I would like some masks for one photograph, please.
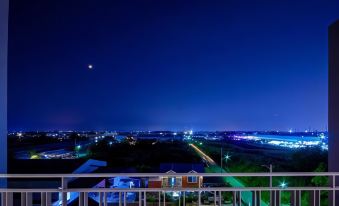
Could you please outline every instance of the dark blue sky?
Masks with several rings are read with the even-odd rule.
[[[186,1],[180,0],[144,1],[136,0],[132,1],[64,0],[52,1],[38,0],[28,1],[12,0],[10,9],[8,122],[9,130],[74,129],[134,129],[253,130],[324,129],[327,124],[327,26],[339,17],[339,1],[286,0],[282,1],[243,1],[235,0],[213,1]],[[87,70],[88,64],[94,64],[94,70]]]

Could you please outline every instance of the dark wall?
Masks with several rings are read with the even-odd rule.
[[[329,151],[328,162],[329,168],[328,168],[330,172],[339,172],[339,21],[333,23],[329,28],[329,108],[328,114],[329,130]],[[335,206],[333,205],[339,206],[339,201],[335,201],[335,205],[332,199],[334,194],[330,193],[330,206]],[[339,186],[339,180],[338,176],[336,180],[336,185]],[[338,200],[339,198],[338,191],[334,197]],[[333,181],[330,182],[333,184]]]
[[[328,113],[329,121],[328,119],[329,125],[329,159],[328,157],[329,165],[329,171],[339,172],[339,20],[329,27],[329,109]]]
[[[0,0],[0,173],[7,173],[7,51],[8,29],[8,0]]]

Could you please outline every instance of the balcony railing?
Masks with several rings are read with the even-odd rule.
[[[1,196],[1,206],[12,206],[16,205],[27,206],[37,205],[46,206],[66,206],[72,204],[82,206],[97,205],[102,206],[117,205],[121,206],[134,205],[144,206],[151,205],[157,205],[161,206],[172,205],[178,205],[182,206],[189,205],[229,205],[238,206],[242,205],[259,206],[264,206],[268,205],[279,206],[284,204],[301,206],[302,198],[302,194],[307,193],[309,198],[307,200],[309,205],[319,206],[324,204],[335,205],[337,187],[333,184],[339,174],[326,172],[322,173],[312,173],[308,172],[298,173],[197,173],[193,175],[203,178],[204,186],[195,188],[176,187],[172,188],[148,188],[146,183],[149,178],[158,179],[165,177],[183,177],[192,176],[192,174],[182,173],[149,173],[99,174],[0,174],[1,181],[0,182],[7,186],[0,188]],[[320,186],[294,185],[290,186],[286,184],[274,185],[271,181],[269,185],[254,186],[241,184],[242,178],[258,178],[270,180],[280,178],[305,178],[309,180],[314,177],[324,177],[329,184]],[[144,181],[144,183],[137,187],[122,188],[102,186],[88,187],[84,187],[70,186],[72,181],[87,180],[96,178],[98,180],[118,177],[130,177]],[[218,179],[221,182],[234,182],[226,185],[218,186],[206,184],[208,179],[213,177]],[[289,198],[286,203],[286,198],[281,202],[284,195]],[[266,199],[262,198],[265,193]]]

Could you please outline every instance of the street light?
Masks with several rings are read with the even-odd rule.
[[[228,153],[224,156],[224,158],[227,164],[228,159],[229,161],[231,157]]]
[[[287,183],[284,181],[282,182],[281,182],[279,186],[282,188],[286,188],[287,187]]]
[[[228,152],[227,154],[223,156],[223,149],[221,146],[220,151],[221,149],[220,154],[220,166],[221,168],[220,169],[222,174],[223,164],[223,160],[225,159],[226,164],[228,160],[230,160],[231,157]]]

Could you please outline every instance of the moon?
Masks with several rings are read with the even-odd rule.
[[[91,64],[89,64],[88,67],[88,69],[93,69],[93,65]]]

